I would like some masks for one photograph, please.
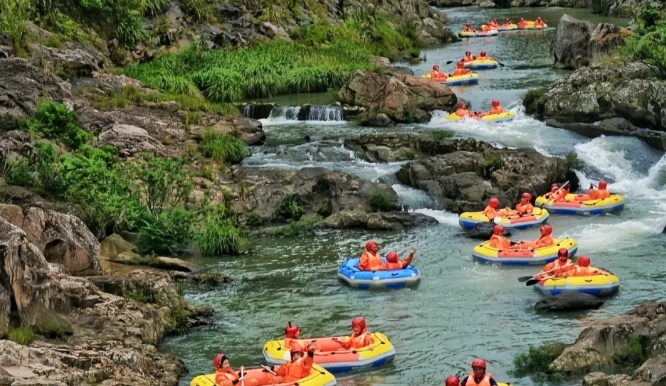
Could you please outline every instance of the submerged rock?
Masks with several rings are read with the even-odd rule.
[[[455,94],[445,85],[424,78],[405,75],[392,76],[363,71],[358,71],[338,93],[338,98],[341,103],[366,107],[371,114],[383,113],[396,122],[425,122],[430,120],[430,111],[437,110],[451,110],[457,102]]]
[[[330,216],[323,221],[317,224],[317,227],[339,229],[351,229],[356,228],[382,230],[397,230],[438,225],[439,223],[435,218],[419,213],[396,212],[374,213],[368,213],[357,211],[341,211]]]
[[[562,294],[546,298],[536,303],[535,309],[546,311],[568,311],[588,309],[596,309],[603,305],[604,301],[592,295],[580,293],[573,292],[569,293],[562,293]]]
[[[627,136],[636,137],[642,140],[649,145],[660,150],[666,150],[666,132],[664,132],[636,127],[630,122],[623,118],[609,118],[597,123],[562,123],[554,119],[546,119],[546,125],[552,127],[561,128],[572,131],[590,138],[595,138],[601,136]]]
[[[493,228],[496,224],[492,222],[488,222],[484,223],[480,223],[476,224],[474,229],[465,232],[465,236],[469,238],[482,240],[486,241],[489,240],[493,233]],[[509,237],[512,235],[511,232],[505,229],[503,233],[505,237]]]
[[[588,65],[601,56],[610,53],[619,45],[624,45],[624,29],[609,23],[594,24],[590,22],[576,19],[564,13],[559,21],[550,48],[550,53],[554,61],[554,67],[562,69],[576,69]]]

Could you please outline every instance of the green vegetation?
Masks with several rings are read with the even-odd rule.
[[[324,219],[318,215],[314,215],[312,216],[303,216],[299,221],[292,222],[287,225],[277,227],[264,230],[260,233],[271,236],[288,237],[293,237],[308,234],[314,234],[314,225]]]
[[[583,162],[579,159],[578,158],[576,153],[572,152],[571,152],[566,155],[567,164],[569,170],[576,170],[583,171],[585,166]]]
[[[523,104],[528,114],[535,114],[542,117],[544,109],[546,100],[545,95],[546,89],[536,89],[528,91],[523,100]]]
[[[370,207],[376,212],[387,211],[391,210],[394,206],[390,194],[383,190],[375,190],[371,195],[369,202]]]
[[[72,326],[70,324],[66,319],[50,310],[47,310],[40,313],[39,317],[36,320],[34,329],[35,333],[43,336],[48,339],[63,339],[73,334]]]
[[[666,22],[665,13],[649,8],[641,10],[638,20],[638,27],[634,34],[626,37],[626,46],[620,47],[619,51],[624,57],[630,60],[638,60],[654,66],[656,70],[656,75],[661,79],[666,79]]]
[[[529,375],[537,382],[554,381],[560,381],[564,379],[564,374],[551,371],[549,368],[550,364],[559,356],[566,347],[566,345],[560,343],[544,344],[539,347],[534,347],[530,346],[527,353],[520,353],[514,357],[514,368],[511,374],[517,377],[523,377]]]
[[[454,133],[453,131],[449,130],[435,130],[429,132],[432,137],[438,140],[449,138],[453,137]]]
[[[77,149],[91,139],[92,135],[79,127],[77,114],[69,111],[65,105],[49,101],[46,101],[39,104],[33,119],[29,121],[28,126],[29,130],[47,139],[59,139],[68,149]]]
[[[195,233],[194,240],[201,253],[205,255],[238,254],[247,250],[247,244],[236,227],[234,222],[225,206],[219,205],[214,207],[210,207],[205,216],[201,228]]]
[[[485,160],[485,169],[486,175],[490,176],[495,170],[499,170],[501,168],[502,162],[500,158],[494,155],[489,155]]]
[[[298,202],[298,198],[294,196],[290,196],[284,201],[280,211],[283,217],[295,220],[299,220],[305,212]]]
[[[18,344],[23,345],[29,345],[34,339],[35,335],[34,330],[30,327],[15,327],[10,325],[8,329],[7,335],[8,339]]]
[[[631,336],[628,343],[620,348],[616,354],[612,356],[615,364],[619,365],[626,374],[631,374],[647,360],[648,358],[646,351],[647,342],[647,338],[643,336]]]
[[[244,142],[237,138],[221,134],[212,130],[208,130],[203,134],[200,146],[201,151],[204,156],[211,158],[220,164],[224,164],[228,163],[235,164],[240,163],[244,158],[249,156],[250,152]]]

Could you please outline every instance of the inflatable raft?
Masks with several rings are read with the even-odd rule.
[[[372,351],[367,347],[349,350],[342,349],[340,343],[333,341],[332,337],[309,339],[305,340],[314,341],[317,348],[314,357],[314,362],[328,371],[332,373],[336,373],[354,371],[378,367],[393,360],[396,354],[395,348],[390,341],[384,334],[376,332],[372,334],[374,347]],[[264,346],[263,353],[265,360],[272,365],[279,365],[284,363],[290,359],[289,350],[284,347],[284,340],[268,341]]]
[[[534,288],[544,295],[549,296],[553,296],[568,292],[578,292],[593,295],[599,297],[608,296],[617,292],[620,287],[619,278],[610,272],[606,271],[609,275],[582,276],[542,280],[535,284]],[[594,269],[593,266],[588,268]]]
[[[330,372],[314,363],[309,376],[298,381],[298,386],[333,386],[337,384],[335,377]],[[260,368],[254,368],[250,369],[246,369],[244,375],[244,381],[245,385],[262,386],[267,385],[271,385],[271,381],[274,376],[273,374]],[[215,374],[198,375],[190,382],[190,386],[216,386],[215,379]],[[292,386],[297,383],[282,383],[277,385]],[[252,381],[253,379],[257,382]]]
[[[554,202],[544,196],[540,196],[536,198],[535,203],[538,206],[547,209],[550,213],[561,214],[599,215],[624,209],[625,200],[622,195],[612,194],[607,198],[599,200],[584,200],[590,197],[586,195],[568,194],[563,201]]]
[[[576,241],[571,238],[566,238],[562,239],[556,239],[554,244],[548,247],[538,248],[533,251],[525,249],[520,250],[518,249],[500,251],[489,246],[489,240],[475,247],[473,251],[473,257],[481,263],[498,263],[502,265],[544,265],[557,259],[557,253],[559,249],[566,248],[569,252],[570,257],[574,257],[578,249]]]
[[[485,31],[462,31],[462,30],[458,32],[458,36],[462,38],[483,37],[497,36],[498,34],[498,30],[494,29],[493,30]]]
[[[469,68],[474,70],[491,69],[497,68],[498,64],[498,62],[494,60],[490,59],[478,59],[470,61],[464,63],[464,68]]]
[[[401,270],[373,271],[362,271],[357,268],[359,258],[346,258],[343,262],[338,272],[338,278],[350,286],[356,288],[364,290],[369,289],[395,289],[418,284],[420,278],[420,274],[419,270],[411,265]],[[385,262],[385,257],[381,259]]]
[[[537,225],[540,225],[546,222],[549,216],[548,211],[540,208],[534,208],[532,215],[501,217],[495,217],[494,222],[501,225],[506,229],[527,229]],[[464,212],[459,217],[459,223],[462,228],[467,229],[474,229],[476,224],[491,221],[481,212]]]
[[[523,27],[516,26],[521,30],[530,29],[543,29],[547,28],[547,24],[545,24],[542,26],[536,26],[533,21],[532,22],[528,22],[528,24]]]
[[[504,113],[498,114],[487,115],[480,118],[476,117],[467,117],[467,119],[472,119],[499,123],[504,122],[509,122],[513,120],[516,114],[510,111],[505,111]],[[452,113],[448,115],[447,114],[446,119],[448,120],[457,121],[461,119],[456,113]]]
[[[512,24],[506,24],[500,25],[495,29],[500,32],[505,31],[517,30],[518,28],[517,24]],[[481,29],[485,28],[486,27],[485,23],[484,25],[481,25]]]
[[[468,74],[457,76],[450,76],[443,80],[434,79],[433,81],[445,84],[449,86],[453,86],[470,85],[478,84],[479,80],[478,78],[478,74],[474,73],[468,73]],[[431,74],[426,74],[421,77],[432,79]]]

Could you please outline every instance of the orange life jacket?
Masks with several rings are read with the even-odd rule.
[[[382,260],[377,253],[371,253],[368,251],[364,251],[360,259],[359,263],[357,267],[359,270],[363,270],[370,271],[375,270],[383,264]]]
[[[511,247],[510,243],[504,236],[500,235],[495,235],[495,234],[491,236],[489,245],[493,248],[498,249],[507,249]]]
[[[533,209],[533,208],[532,204],[528,202],[529,203],[521,204],[523,203],[518,203],[516,206],[516,211],[520,213],[527,214],[531,213]]]
[[[493,220],[497,215],[496,210],[490,206],[487,206],[482,213],[484,215],[490,220]]]
[[[457,109],[455,113],[460,117],[464,117],[469,115],[469,110],[463,109]]]
[[[608,198],[610,196],[609,192],[605,189],[598,189],[600,190],[593,189],[589,189],[588,194],[591,200]]]
[[[562,262],[558,259],[553,262],[549,263],[542,269],[542,273],[548,272],[545,275],[557,275],[562,273],[568,268],[573,268],[573,264],[571,260],[572,259],[568,259],[564,262]],[[568,266],[566,265],[570,266],[563,270],[562,267]]]
[[[303,357],[295,361],[290,361],[281,366],[276,369],[276,372],[281,379],[281,382],[288,383],[295,382],[306,377],[310,375],[311,370],[313,362],[313,358],[307,354]]]
[[[409,265],[413,259],[413,254],[410,254],[405,260],[396,262],[388,262],[382,265],[381,270],[396,270],[403,269]]]
[[[234,381],[238,380],[239,376],[231,369],[217,369],[215,373],[215,383],[219,386],[232,386]]]
[[[498,107],[492,107],[489,113],[490,114],[500,114],[504,112],[503,108],[500,106],[496,106]]]
[[[458,76],[466,74],[472,71],[470,69],[462,68],[455,68],[457,69],[453,72],[453,76]]]
[[[433,70],[432,72],[431,70],[431,79],[433,80],[437,79],[438,80],[444,80],[448,77],[447,76],[446,74],[439,71],[437,71]]]
[[[546,236],[541,236],[536,242],[535,247],[538,248],[550,246],[554,244],[554,240],[552,236],[550,235],[544,235]]]
[[[573,268],[564,272],[560,275],[558,276],[562,277],[566,277],[587,276],[591,276],[596,275],[600,273],[602,273],[595,269],[590,269],[590,267],[586,267],[574,266]]]
[[[343,346],[347,349],[352,349],[350,348],[359,349],[365,347],[373,343],[373,339],[370,333],[365,328],[360,334],[356,335],[357,334],[352,334],[349,340],[343,343]]]
[[[484,376],[480,382],[476,382],[474,373],[473,372],[468,375],[468,377],[465,386],[491,386],[490,382],[490,378],[493,376],[490,373],[486,372]]]

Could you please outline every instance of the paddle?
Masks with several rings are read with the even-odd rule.
[[[562,267],[561,267],[551,270],[543,272],[538,273],[540,274],[529,276],[519,277],[518,280],[520,282],[526,282],[529,280],[534,278],[534,277],[543,273],[547,273],[555,271],[572,265],[573,264],[569,264]]]
[[[246,386],[244,384],[244,367],[241,367],[241,375],[240,379],[241,383],[242,386]]]
[[[569,184],[569,181],[566,181],[560,188],[550,195],[550,198],[558,193]],[[541,204],[537,204],[537,208],[538,207],[543,209],[543,205],[545,205],[545,203]]]
[[[272,370],[271,369],[269,366],[261,364],[258,364],[258,366],[262,367],[265,371],[269,372],[275,375],[277,375],[277,373]]]

